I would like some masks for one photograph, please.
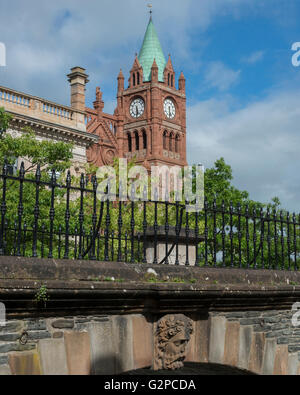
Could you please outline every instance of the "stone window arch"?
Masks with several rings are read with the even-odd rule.
[[[147,149],[148,147],[147,134],[145,130],[142,131],[143,143],[143,149]]]
[[[175,134],[171,133],[169,139],[169,151],[172,152],[173,152],[173,143],[174,135]]]
[[[168,149],[167,144],[168,132],[166,131],[164,131],[163,136],[163,149],[166,150]]]
[[[136,151],[139,151],[140,148],[139,135],[137,131],[134,132],[135,138],[135,147]]]
[[[130,133],[128,133],[128,151],[131,152],[132,152],[132,138]]]
[[[178,135],[177,133],[175,140],[175,152],[178,153],[179,153],[180,139],[179,133]]]

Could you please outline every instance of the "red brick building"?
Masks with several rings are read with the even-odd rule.
[[[176,87],[175,72],[172,65],[171,57],[166,61],[151,16],[139,55],[135,58],[130,74],[128,87],[125,89],[125,79],[121,69],[117,79],[117,107],[113,115],[103,113],[104,104],[100,87],[96,91],[96,98],[93,109],[86,107],[87,119],[87,131],[100,137],[98,143],[92,145],[87,152],[88,161],[98,166],[111,164],[115,157],[126,158],[135,158],[136,162],[150,169],[151,165],[186,166],[186,109],[185,78],[182,72],[179,78],[178,89]]]

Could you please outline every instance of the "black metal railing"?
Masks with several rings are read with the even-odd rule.
[[[139,198],[135,197],[135,191],[131,190],[131,201],[122,201],[122,188],[120,184],[120,196],[113,201],[103,199],[111,192],[98,195],[98,181],[95,176],[90,178],[82,175],[79,181],[73,180],[69,171],[64,183],[59,182],[54,170],[50,176],[37,167],[36,174],[26,174],[22,163],[18,175],[11,175],[5,165],[0,176],[1,212],[0,235],[0,255],[66,259],[83,259],[134,263],[165,264],[227,268],[297,270],[300,266],[300,216],[245,204],[227,205],[223,202],[205,200],[204,209],[199,212],[189,212],[183,202],[171,201],[167,195],[165,201],[148,200],[148,191],[146,187]]]
[[[218,208],[215,200],[211,205],[206,200],[204,209],[205,235],[205,239],[204,243],[201,247],[202,254],[200,260],[205,262],[205,266],[256,269],[293,270],[297,271],[300,266],[300,216],[282,211],[278,212],[269,208],[265,209],[261,207],[250,206],[246,204],[242,207],[241,204],[225,206],[224,201]]]

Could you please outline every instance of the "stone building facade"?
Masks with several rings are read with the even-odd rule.
[[[0,106],[12,115],[12,121],[8,132],[15,136],[19,135],[25,127],[30,127],[36,135],[37,139],[48,139],[56,141],[63,141],[73,144],[73,163],[72,170],[74,174],[79,174],[84,171],[87,163],[87,149],[92,145],[98,142],[98,137],[86,131],[85,114],[84,108],[78,104],[78,96],[82,99],[77,93],[71,95],[71,106],[65,106],[37,97],[0,86]],[[69,75],[69,79],[72,91],[79,91],[84,86],[79,79],[79,75],[85,75],[84,70],[76,67],[72,69]]]

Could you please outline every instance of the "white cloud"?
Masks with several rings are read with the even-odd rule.
[[[242,60],[243,63],[254,64],[255,64],[260,61],[263,60],[265,54],[264,51],[257,51],[247,56],[243,57]]]
[[[218,89],[223,92],[230,88],[239,81],[241,72],[240,70],[236,71],[229,68],[221,62],[211,62],[207,68],[205,75],[205,82],[210,86]]]
[[[235,184],[240,188],[250,191],[252,198],[265,202],[276,196],[280,198],[284,206],[291,210],[299,211],[300,181],[299,177],[300,159],[299,155],[300,137],[299,129],[300,109],[299,105],[300,95],[296,90],[288,92],[277,92],[258,102],[250,104],[244,108],[235,111],[231,109],[230,99],[222,101],[212,100],[196,104],[188,110],[188,145],[189,159],[190,163],[202,161],[206,166],[212,166],[215,160],[221,157],[225,158],[226,162],[232,166],[235,178]]]
[[[56,52],[46,48],[38,48],[25,44],[20,43],[14,46],[10,52],[10,56],[14,59],[14,65],[8,65],[8,67],[20,68],[25,73],[42,73],[44,72],[51,73],[56,70],[61,68],[62,64],[62,60],[61,53]]]

